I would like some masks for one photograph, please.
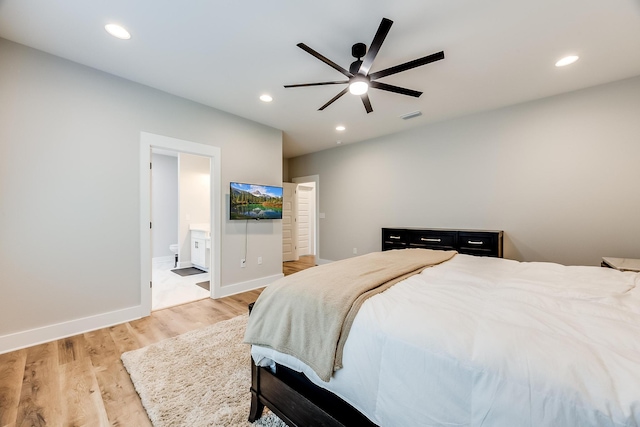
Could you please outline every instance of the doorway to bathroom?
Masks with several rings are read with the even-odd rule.
[[[158,148],[152,148],[151,159],[151,216],[153,225],[151,229],[152,255],[152,295],[151,310],[158,310],[206,298],[210,296],[210,179],[210,159],[207,157]]]
[[[140,176],[141,202],[140,220],[141,236],[141,316],[149,315],[151,311],[169,307],[208,297],[214,297],[219,292],[220,272],[220,148],[148,133],[141,131],[141,172]]]

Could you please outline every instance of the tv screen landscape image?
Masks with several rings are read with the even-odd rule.
[[[236,182],[230,182],[230,220],[265,219],[282,219],[283,191],[282,187],[240,183]]]

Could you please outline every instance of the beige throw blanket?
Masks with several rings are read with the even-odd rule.
[[[271,348],[298,358],[314,370],[323,381],[328,381],[335,370],[342,368],[342,350],[353,321],[362,303],[368,298],[387,289],[394,284],[428,267],[448,260],[455,255],[456,251],[436,251],[424,249],[406,249],[372,253],[311,268],[283,278],[268,286],[257,300],[250,317],[244,342]]]

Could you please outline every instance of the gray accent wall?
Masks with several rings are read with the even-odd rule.
[[[255,224],[249,228],[250,253],[263,256],[261,266],[252,260],[243,270],[238,263],[245,251],[245,227],[227,222],[229,180],[279,185],[282,181],[282,132],[278,130],[11,42],[0,39],[0,351],[35,343],[13,339],[31,331],[43,340],[51,339],[51,332],[64,330],[69,334],[79,333],[78,328],[95,328],[105,326],[106,314],[113,313],[110,322],[117,323],[141,305],[140,190],[140,133],[146,132],[219,147],[221,152],[221,272],[221,288],[282,274],[281,223]]]
[[[602,256],[640,258],[640,76],[596,87],[426,126],[417,129],[290,159],[288,167],[289,178],[318,174],[320,178],[320,212],[326,215],[320,222],[320,259],[337,260],[353,256],[353,247],[360,254],[380,250],[381,227],[431,227],[505,230],[504,257],[525,261],[548,261],[571,265],[599,265]]]

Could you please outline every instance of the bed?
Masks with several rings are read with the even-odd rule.
[[[525,263],[504,259],[457,254],[450,259],[421,270],[365,300],[357,311],[344,344],[341,367],[326,381],[308,364],[289,354],[264,345],[252,345],[252,405],[249,421],[257,420],[264,404],[291,426],[506,426],[640,426],[640,274],[597,267],[570,267],[549,263]],[[262,306],[260,297],[255,308]]]

